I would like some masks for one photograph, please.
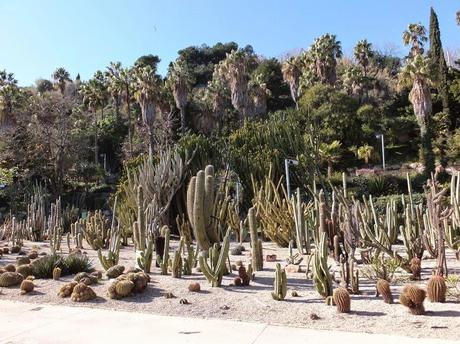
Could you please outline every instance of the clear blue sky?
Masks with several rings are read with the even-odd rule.
[[[103,69],[111,61],[120,61],[125,65],[131,65],[140,55],[152,53],[161,57],[160,72],[164,74],[169,62],[177,57],[177,50],[188,46],[233,41],[241,45],[251,44],[257,53],[269,57],[279,57],[289,52],[308,47],[314,38],[326,32],[338,35],[346,54],[359,39],[366,38],[376,46],[383,49],[389,44],[399,47],[401,54],[401,34],[409,22],[421,22],[428,26],[430,6],[434,6],[438,14],[444,47],[455,49],[459,47],[460,28],[455,23],[455,12],[460,9],[460,0],[387,0],[383,1],[353,0],[318,1],[304,0],[118,0],[0,0],[0,68],[14,72],[21,85],[30,85],[39,77],[48,78],[57,67],[65,67],[73,77],[79,72],[84,80],[88,78],[98,69]]]

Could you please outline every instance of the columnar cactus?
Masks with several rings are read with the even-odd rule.
[[[136,253],[136,262],[139,267],[146,273],[150,272],[153,253],[153,240],[148,229],[148,224],[146,224],[145,216],[144,199],[142,186],[138,185],[138,197],[137,201],[138,211],[138,216],[137,221],[133,224],[133,237],[135,245]]]
[[[199,258],[199,262],[200,268],[206,278],[212,287],[220,287],[225,269],[226,269],[226,261],[228,257],[229,247],[229,231],[228,231],[224,238],[222,244],[215,243],[208,251],[208,255],[209,263],[203,253],[203,251]]]
[[[315,284],[315,288],[322,297],[327,298],[328,296],[332,296],[332,276],[330,275],[329,268],[327,263],[328,253],[328,248],[326,239],[327,233],[321,233],[320,242],[316,246],[316,250],[313,257],[312,264],[313,279]]]
[[[191,178],[187,191],[187,211],[189,220],[193,229],[194,234],[200,249],[206,251],[215,243],[219,243],[219,224],[226,215],[228,203],[228,199],[217,190],[214,174],[214,167],[211,165],[207,165],[205,171],[200,170],[197,175]]]
[[[305,254],[310,255],[310,237],[308,229],[306,226],[305,214],[304,213],[305,209],[304,205],[301,200],[300,195],[300,189],[297,189],[296,198],[292,198],[292,203],[294,210],[294,218],[296,238],[296,242],[297,248],[300,254]]]
[[[165,240],[163,255],[164,256],[157,255],[156,258],[157,263],[159,266],[161,270],[161,274],[163,275],[167,275],[168,274],[169,254],[170,231],[170,229],[166,226],[164,226],[161,231],[163,236],[164,236]]]
[[[119,253],[121,241],[120,227],[115,225],[116,219],[116,214],[117,198],[116,196],[114,203],[112,215],[112,220],[110,232],[109,245],[107,256],[104,256],[101,249],[98,250],[98,257],[101,264],[106,271],[111,267],[117,265],[119,260]]]
[[[182,257],[181,252],[183,248],[184,242],[184,238],[181,238],[178,248],[175,252],[172,259],[170,259],[170,264],[172,273],[172,277],[176,278],[180,278],[182,274]]]
[[[276,265],[275,276],[274,285],[273,283],[274,290],[271,294],[273,299],[279,301],[283,301],[287,293],[287,279],[285,270],[281,268],[281,266],[278,262]]]
[[[263,269],[263,257],[262,240],[258,239],[257,230],[257,225],[255,213],[256,212],[255,208],[250,208],[248,212],[248,223],[250,231],[251,244],[252,250],[252,256],[251,258],[254,271],[259,271]]]

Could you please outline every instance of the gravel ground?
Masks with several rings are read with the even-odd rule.
[[[99,296],[96,300],[82,304],[73,303],[69,298],[63,299],[57,296],[58,291],[63,284],[72,280],[73,276],[65,276],[58,281],[37,279],[35,291],[27,295],[20,295],[18,287],[0,289],[0,299],[25,302],[73,305],[101,308],[118,309],[128,311],[205,318],[217,318],[239,320],[304,327],[315,329],[331,329],[345,331],[404,335],[414,337],[428,337],[450,339],[459,339],[460,317],[460,300],[449,298],[445,304],[424,302],[428,313],[424,316],[412,316],[398,301],[401,284],[391,286],[396,303],[390,306],[375,296],[374,282],[361,278],[360,283],[361,295],[352,295],[352,312],[348,314],[338,314],[335,307],[326,305],[316,292],[311,280],[306,278],[305,265],[300,264],[304,272],[288,273],[288,295],[284,301],[274,301],[271,297],[275,263],[264,262],[264,270],[256,273],[255,281],[246,287],[230,286],[236,274],[224,276],[222,288],[211,288],[202,274],[195,272],[191,275],[177,279],[159,274],[158,268],[154,268],[151,274],[152,280],[146,292],[120,300],[112,300],[105,296],[109,282],[105,277],[96,285],[91,286]],[[120,249],[120,264],[131,267],[134,261],[134,248],[131,246]],[[264,243],[264,256],[268,254],[276,254],[279,262],[284,262],[288,252],[269,243]],[[424,259],[422,281],[416,282],[424,287],[434,263],[433,259]],[[38,248],[39,252],[49,252],[49,245],[45,243],[34,243],[26,242],[24,249],[27,253],[33,248]],[[448,251],[448,265],[450,272],[460,273],[460,262],[456,261],[452,253]],[[96,269],[101,269],[96,252],[90,249],[83,250],[91,259]],[[202,291],[198,293],[189,292],[187,288],[191,281],[199,281]],[[249,252],[245,251],[243,256],[231,256],[231,262],[242,260],[245,265],[250,261]],[[5,265],[16,260],[17,255],[8,254],[0,258],[0,265]],[[166,292],[172,292],[177,298],[168,299],[162,295]],[[178,302],[184,297],[191,304],[183,305]],[[291,290],[296,290],[299,296],[291,297]],[[332,269],[337,270],[335,264],[331,261]],[[7,244],[0,242],[0,247]],[[316,314],[320,319],[314,320]],[[173,247],[178,243],[172,242]]]

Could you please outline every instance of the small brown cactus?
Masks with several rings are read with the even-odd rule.
[[[439,275],[433,275],[428,282],[427,287],[427,295],[428,299],[432,302],[438,302],[442,303],[445,302],[447,289],[444,277]]]
[[[201,288],[199,283],[197,282],[193,282],[189,284],[188,289],[189,291],[194,292],[200,292]]]
[[[416,257],[413,257],[409,263],[410,267],[410,269],[413,275],[413,279],[418,280],[420,279],[421,275],[421,259]]]
[[[97,296],[93,289],[85,284],[83,283],[78,283],[73,289],[71,296],[71,300],[75,302],[83,302],[95,299]]]
[[[381,295],[382,296],[385,303],[392,304],[393,302],[393,296],[391,291],[389,282],[388,281],[383,279],[379,279],[376,284],[377,296]]]
[[[16,261],[17,266],[26,265],[26,264],[30,264],[30,259],[26,256],[20,256],[22,257],[18,257]]]
[[[20,287],[21,291],[21,295],[23,295],[32,292],[34,289],[34,285],[33,281],[27,279],[22,281]]]
[[[59,292],[58,295],[59,296],[63,298],[68,297],[72,294],[74,287],[79,283],[75,281],[73,281],[69,283],[64,285],[65,286],[61,287]]]
[[[350,296],[348,290],[342,287],[339,287],[333,291],[333,300],[337,307],[338,312],[341,313],[348,313],[350,312],[351,302]]]
[[[53,279],[55,280],[59,280],[61,276],[62,271],[61,268],[57,267],[56,266],[53,270]]]
[[[423,303],[426,296],[426,292],[422,289],[415,285],[406,285],[403,289],[400,298],[400,303],[407,307],[412,314],[417,315],[421,315],[425,314],[425,309]]]

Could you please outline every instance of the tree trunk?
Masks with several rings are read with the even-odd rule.
[[[185,107],[183,106],[180,107],[181,126],[181,131],[182,135],[184,135],[186,130],[186,126],[185,111]]]
[[[95,128],[94,145],[94,153],[95,163],[97,167],[98,161],[98,153],[99,155],[98,148],[98,132],[97,115],[97,109],[95,112]]]
[[[330,179],[332,178],[333,166],[332,161],[328,161],[328,165],[327,170],[328,178]]]

